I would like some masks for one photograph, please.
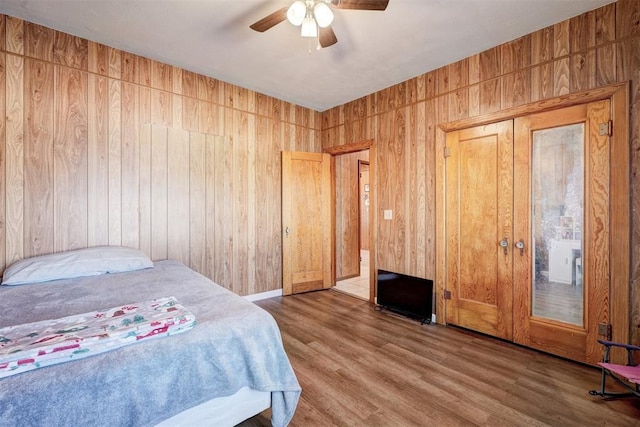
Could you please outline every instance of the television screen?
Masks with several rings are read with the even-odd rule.
[[[433,281],[429,279],[425,279],[382,270],[378,270],[377,289],[377,303],[381,306],[393,311],[403,314],[407,316],[420,319],[424,323],[430,323],[432,315],[433,285]]]

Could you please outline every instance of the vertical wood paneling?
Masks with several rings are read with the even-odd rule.
[[[494,112],[500,110],[501,106],[502,87],[500,77],[495,79],[486,81],[480,83],[480,110],[481,114]]]
[[[109,241],[109,223],[108,219],[109,205],[109,147],[108,116],[109,100],[108,81],[105,77],[89,75],[88,79],[88,133],[87,164],[89,173],[88,180],[88,246],[108,245]]]
[[[525,104],[531,102],[531,85],[530,70],[526,69],[526,70],[515,72],[505,76],[502,79],[502,108],[509,108]]]
[[[553,58],[559,58],[568,55],[570,51],[570,40],[569,33],[570,25],[568,19],[567,21],[563,21],[554,25],[553,36],[554,36],[553,45]]]
[[[140,233],[139,226],[140,220],[139,216],[140,186],[140,143],[139,138],[140,130],[139,125],[140,121],[138,116],[139,110],[138,86],[128,83],[122,83],[121,132],[121,163],[122,191],[121,195],[122,215],[122,227],[121,236],[122,245],[138,248],[139,244]]]
[[[199,102],[195,99],[183,97],[183,113],[182,128],[190,131],[197,132],[200,130],[199,125]]]
[[[190,242],[189,221],[190,217],[189,206],[189,180],[190,176],[189,169],[190,165],[189,138],[189,132],[175,128],[168,128],[167,153],[167,227],[168,258],[176,260],[189,266],[190,262],[189,252]]]
[[[256,274],[256,268],[257,254],[256,247],[257,237],[256,239],[257,228],[256,224],[257,218],[262,212],[258,211],[256,190],[262,188],[256,180],[256,146],[257,142],[256,133],[256,116],[251,114],[247,118],[247,186],[246,190],[247,216],[247,275],[246,294],[254,294],[259,292],[258,281]],[[248,94],[251,98],[252,93]]]
[[[435,162],[435,130],[438,124],[458,118],[492,112],[512,106],[623,80],[632,80],[632,105],[637,105],[639,13],[640,1],[622,0],[592,12],[557,24],[382,91],[325,112],[316,113],[261,94],[107,47],[56,32],[50,37],[51,30],[10,17],[0,18],[0,49],[54,63],[54,71],[70,67],[113,78],[105,81],[94,75],[88,79],[86,170],[86,188],[76,195],[87,203],[87,244],[103,240],[105,222],[110,243],[119,244],[137,233],[140,247],[151,253],[166,255],[169,223],[167,193],[170,179],[158,165],[164,148],[165,173],[168,160],[166,128],[153,127],[160,136],[158,149],[150,127],[142,124],[153,122],[187,131],[208,133],[204,142],[206,270],[212,277],[218,269],[224,282],[245,293],[277,289],[281,286],[280,173],[280,149],[320,150],[321,146],[349,143],[354,139],[373,138],[378,146],[378,192],[381,204],[375,215],[379,225],[378,256],[389,266],[397,264],[430,278],[435,275]],[[6,108],[0,139],[6,137],[6,155],[1,158],[0,167],[5,166],[6,235],[5,260],[21,258],[33,243],[23,222],[31,216],[26,204],[29,158],[21,136],[30,126],[25,97],[36,81],[23,76],[22,58],[6,54],[6,97],[0,108]],[[119,79],[138,85],[137,120],[126,113],[130,98]],[[138,195],[124,188],[131,173],[138,176]],[[245,217],[238,223],[216,203],[219,194],[223,205]],[[137,135],[138,158],[128,158],[133,134]],[[247,264],[245,283],[238,283],[236,268]],[[382,221],[381,209],[394,209],[394,221]],[[54,92],[54,104],[68,104],[64,93]],[[189,237],[188,259],[199,256]],[[226,121],[224,104],[238,110]],[[192,211],[193,189],[189,188],[189,218],[197,214]],[[421,240],[421,218],[425,218],[424,255]],[[237,194],[234,179],[240,173],[242,192]],[[637,139],[637,125],[631,126],[633,147]],[[98,218],[98,212],[105,203],[108,214]],[[246,236],[237,227],[243,220],[247,226]],[[635,284],[640,266],[634,255]],[[424,144],[420,129],[422,116],[425,120]],[[194,163],[195,171],[188,169],[188,182],[200,166]],[[636,121],[639,108],[632,108],[632,124]],[[634,231],[633,240],[637,249],[640,234]],[[397,192],[395,187],[409,187],[414,190]],[[633,157],[634,175],[640,159]],[[412,174],[420,175],[424,167],[424,183]],[[420,101],[427,100],[422,114]],[[638,193],[635,179],[631,191]],[[245,154],[236,147],[240,140]],[[62,194],[56,179],[56,194]],[[404,153],[397,152],[401,140]],[[77,197],[71,192],[62,198]],[[232,239],[242,239],[240,247]],[[398,257],[398,246],[405,251]]]
[[[139,79],[138,83],[143,86],[150,87],[151,85],[151,60],[147,58],[141,57],[137,57],[137,62],[139,75]]]
[[[214,281],[230,289],[232,288],[232,279],[231,266],[233,262],[232,249],[233,222],[229,218],[229,209],[232,209],[229,203],[231,198],[230,194],[232,189],[231,178],[231,170],[232,156],[231,141],[221,138],[214,138],[214,177],[213,188],[214,204],[218,207],[214,212],[214,239],[212,243],[214,248],[214,269],[213,273]],[[222,205],[226,208],[221,209]]]
[[[417,257],[417,218],[418,212],[417,208],[419,195],[418,192],[419,181],[423,176],[418,177],[416,171],[418,167],[417,146],[417,138],[415,134],[417,130],[416,122],[417,118],[416,106],[413,105],[405,109],[407,113],[405,167],[408,184],[405,189],[406,193],[404,199],[404,208],[406,223],[406,240],[405,249],[406,257],[404,270],[410,275],[415,276],[417,271],[418,258]],[[454,77],[450,73],[450,78]]]
[[[170,121],[173,127],[183,127],[183,97],[179,95],[174,94],[170,95],[171,105],[171,116]]]
[[[6,48],[6,21],[7,17],[5,15],[1,14],[0,15],[0,51],[5,50]]]
[[[454,120],[459,119],[467,118],[469,115],[469,91],[468,87],[463,89],[460,89],[453,92],[448,95],[449,113],[449,117]]]
[[[616,82],[616,44],[608,44],[597,49],[596,54],[596,74],[595,78],[596,86],[605,86]]]
[[[424,197],[425,201],[425,260],[424,258],[425,269],[424,278],[435,278],[436,258],[435,244],[436,226],[435,216],[436,212],[436,180],[437,174],[435,156],[439,154],[436,150],[436,141],[435,137],[437,120],[436,111],[436,101],[432,99],[426,102],[425,111],[425,140],[426,144],[425,149],[425,193]]]
[[[5,228],[6,248],[6,266],[24,257],[24,159],[23,134],[24,130],[24,61],[22,57],[7,54],[6,59],[6,130],[6,183],[5,187],[6,195],[6,224]],[[9,43],[9,26],[14,24],[15,20],[7,18],[7,43]]]
[[[28,255],[86,246],[107,244],[139,247],[156,259],[177,258],[191,265],[241,294],[262,292],[281,288],[280,151],[284,148],[321,151],[320,113],[206,77],[41,26],[0,15],[0,51],[16,52],[18,57],[0,52],[2,128],[0,166],[6,179],[0,181],[3,196],[0,200],[1,265]],[[338,143],[372,133],[367,113],[376,109],[372,97],[355,102],[349,136],[342,126],[335,134]],[[406,103],[406,84],[394,86],[389,101],[391,107]],[[344,109],[338,109],[335,123],[344,124]],[[258,113],[271,117],[261,125]],[[196,134],[200,129],[209,134]]]
[[[53,158],[54,180],[54,248],[56,252],[86,247],[88,238],[87,193],[87,153],[88,81],[86,73],[64,67],[55,67],[55,92],[64,95],[55,97],[54,153]]]
[[[231,203],[229,205],[233,210],[233,257],[232,280],[234,292],[242,294],[246,293],[248,265],[248,218],[247,190],[248,186],[248,170],[247,153],[248,149],[247,120],[247,114],[233,109],[233,149],[230,173],[233,177],[233,187]]]
[[[524,36],[510,42],[501,45],[502,67],[502,73],[506,74],[526,68],[531,64],[531,36]]]
[[[20,19],[8,16],[6,16],[5,25],[6,38],[5,43],[7,53],[13,53],[21,55],[24,54],[24,22]]]
[[[140,235],[139,239],[140,249],[147,254],[152,254],[152,180],[151,170],[152,152],[152,129],[149,123],[140,124],[140,140],[139,147],[140,151],[139,158],[139,167],[140,209]]]
[[[117,49],[109,47],[108,50],[108,76],[117,79],[121,79],[122,71],[122,52]]]
[[[109,63],[109,48],[102,44],[96,42],[88,41],[88,72],[99,74],[104,76],[108,75]]]
[[[596,76],[595,72],[596,64],[596,54],[595,50],[589,50],[586,52],[572,55],[570,59],[570,80],[569,78],[571,92],[575,92],[587,90],[593,88],[595,85]]]
[[[194,73],[187,70],[183,70],[182,75],[182,95],[193,98],[198,98],[198,76]]]
[[[501,66],[501,51],[500,47],[496,47],[482,52],[479,55],[479,71],[480,81],[486,81],[494,78],[500,76]]]
[[[159,126],[153,125],[151,131],[151,233],[152,237],[151,254],[152,260],[162,260],[168,258],[168,173],[167,169],[168,163],[168,137],[167,128]]]
[[[54,252],[53,224],[54,220],[53,181],[54,85],[53,64],[27,58],[25,62],[25,112],[27,121],[25,128],[24,153],[25,160],[24,167],[25,186],[24,191],[24,231],[25,235],[24,256],[47,254]]]
[[[415,197],[416,223],[415,230],[417,267],[415,274],[419,277],[424,277],[426,272],[426,265],[427,235],[429,231],[427,228],[427,202],[426,198],[428,181],[427,166],[430,156],[428,156],[427,142],[426,103],[420,101],[415,108],[415,127],[416,149],[415,155],[417,160],[415,170],[410,172],[415,174],[418,180]]]
[[[139,86],[139,118],[142,123],[152,123],[151,89],[143,86]]]
[[[172,127],[172,119],[173,117],[171,95],[169,93],[151,89],[151,123],[157,125],[168,127]]]
[[[567,56],[565,58],[554,61],[553,78],[554,87],[553,88],[553,96],[559,96],[567,94],[570,92],[570,60]]]
[[[552,63],[547,63],[531,68],[531,100],[536,101],[546,99],[552,97],[554,92],[554,82],[553,78],[554,74],[554,68]]]
[[[88,41],[68,34],[56,31],[54,33],[53,57],[55,63],[84,71],[88,71]]]
[[[122,85],[120,81],[110,79],[108,83],[109,89],[109,100],[108,117],[109,128],[108,132],[109,142],[109,187],[109,245],[121,245],[122,239],[122,202],[121,198],[122,190],[122,138],[121,125]]]
[[[25,22],[24,27],[24,54],[27,56],[49,62],[53,62],[53,37],[54,31],[46,27],[35,24],[29,22]]]
[[[151,87],[163,91],[172,91],[173,81],[173,68],[166,64],[161,63],[157,61],[151,60]]]
[[[595,42],[597,46],[607,42],[614,41],[616,36],[616,27],[615,20],[616,4],[612,3],[595,10]]]
[[[217,165],[215,157],[217,144],[216,139],[213,135],[205,135],[205,157],[204,161],[205,175],[205,218],[206,216],[205,226],[206,254],[205,252],[206,264],[205,270],[206,276],[215,281],[216,281],[216,271],[218,259],[215,246],[216,238],[216,229],[217,225],[216,216],[216,177],[215,173]]]
[[[590,11],[570,19],[569,21],[570,51],[573,53],[582,51],[595,45],[596,37],[596,15],[594,11]]]
[[[138,61],[138,56],[132,54],[127,52],[122,52],[122,80],[133,83],[139,83],[140,79],[140,73]]]
[[[616,28],[617,38],[620,39],[631,36],[636,36],[640,35],[640,3],[635,0],[624,0],[616,2]]]
[[[190,133],[189,144],[189,232],[190,239],[189,240],[190,267],[203,275],[207,275],[207,213],[206,206],[207,202],[206,195],[206,135],[198,133]]]
[[[7,120],[0,120],[0,177],[3,177],[0,180],[0,269],[4,270],[5,264],[6,232],[7,225],[5,208],[6,206],[6,165],[7,161],[6,136],[7,122],[9,118],[6,114],[6,90],[7,86],[6,71],[6,56],[4,52],[0,52],[0,117],[5,117]],[[4,28],[5,19],[4,15],[0,15],[0,47],[4,46]]]
[[[550,60],[553,58],[554,50],[554,27],[550,26],[535,32],[531,34],[531,64],[534,65],[542,63]]]

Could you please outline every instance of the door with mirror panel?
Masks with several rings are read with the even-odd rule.
[[[447,143],[451,156],[446,160],[447,258],[447,290],[452,294],[446,305],[447,322],[503,338],[534,348],[582,362],[596,363],[601,357],[597,342],[599,324],[607,324],[609,292],[608,271],[609,220],[608,216],[609,136],[600,132],[600,125],[609,122],[610,106],[607,100],[531,115],[500,123],[513,132],[511,156],[500,156],[500,152],[483,145],[465,143],[469,130],[447,133]],[[487,315],[489,304],[485,301],[468,301],[494,285],[493,294],[502,296],[491,311],[504,313],[499,317]],[[483,226],[469,224],[469,219],[480,213],[485,217],[494,207],[497,214]],[[464,159],[482,160],[478,174],[461,166],[470,162]],[[489,126],[478,126],[474,132],[487,132]],[[473,227],[491,231],[489,235],[473,231]],[[474,243],[471,235],[483,239],[483,243]],[[487,165],[494,165],[496,169],[487,175]],[[491,190],[479,190],[484,182]],[[487,320],[494,322],[496,326],[486,327]],[[502,270],[493,268],[495,259]],[[483,247],[484,253],[477,253],[477,247]],[[491,138],[484,141],[491,145]],[[487,176],[495,177],[494,183]]]

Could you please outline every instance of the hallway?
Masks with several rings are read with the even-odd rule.
[[[334,289],[368,301],[369,299],[370,288],[369,283],[369,250],[361,250],[360,276],[354,277],[344,280],[338,281]]]

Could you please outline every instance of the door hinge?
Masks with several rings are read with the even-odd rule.
[[[451,291],[449,290],[444,290],[443,294],[443,298],[446,300],[450,300],[451,298]]]
[[[449,147],[444,147],[444,157],[446,158],[451,156],[451,151]]]
[[[606,340],[611,340],[612,334],[612,328],[611,324],[603,323],[598,323],[598,335],[605,337]]]
[[[602,136],[612,136],[613,130],[613,122],[614,121],[610,120],[608,122],[602,123],[599,126],[599,135]]]

